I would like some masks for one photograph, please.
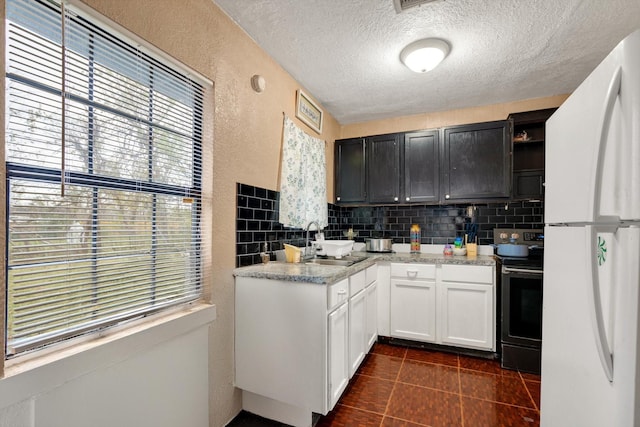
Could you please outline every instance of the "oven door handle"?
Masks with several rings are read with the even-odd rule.
[[[526,269],[519,268],[515,268],[503,267],[502,272],[506,274],[513,273],[522,273],[537,274],[542,275],[544,271],[540,270]]]

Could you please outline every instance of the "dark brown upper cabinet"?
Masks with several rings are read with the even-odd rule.
[[[367,200],[366,185],[366,163],[365,138],[355,138],[336,141],[335,146],[335,195],[337,203],[365,203]]]
[[[398,203],[401,197],[400,188],[400,134],[390,134],[371,137],[366,138],[367,178],[367,202],[384,204],[393,203]]]
[[[509,198],[511,193],[511,159],[510,155],[511,141],[511,121],[497,121],[444,128],[441,155],[441,198],[443,202],[454,202],[502,198]]]
[[[440,197],[439,178],[440,178],[439,163],[439,130],[431,130],[427,131],[409,132],[404,134],[404,203],[431,203],[438,202]]]
[[[421,203],[425,204],[470,202],[509,198],[511,194],[512,171],[511,163],[512,130],[510,121],[496,121],[441,129],[409,132],[340,140],[335,142],[335,185],[336,203],[357,205],[368,204]]]

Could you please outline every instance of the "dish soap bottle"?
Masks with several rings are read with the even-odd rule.
[[[419,254],[421,251],[420,247],[421,243],[421,230],[419,224],[413,224],[410,229],[410,239],[411,245],[410,252],[413,254]]]

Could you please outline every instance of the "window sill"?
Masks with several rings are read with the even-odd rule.
[[[214,321],[216,317],[216,305],[196,303],[190,306],[132,321],[110,329],[68,341],[34,353],[21,355],[5,362],[5,376],[0,381],[0,408],[23,400],[51,389],[65,382],[96,370],[116,364],[165,341],[188,333]]]

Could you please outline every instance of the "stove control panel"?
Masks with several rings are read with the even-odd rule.
[[[544,232],[528,231],[523,233],[523,240],[526,242],[536,242],[540,245],[544,244]]]
[[[512,239],[515,239],[515,243],[531,246],[537,246],[544,247],[544,229],[518,229],[496,228],[494,231],[494,244],[511,243]]]

